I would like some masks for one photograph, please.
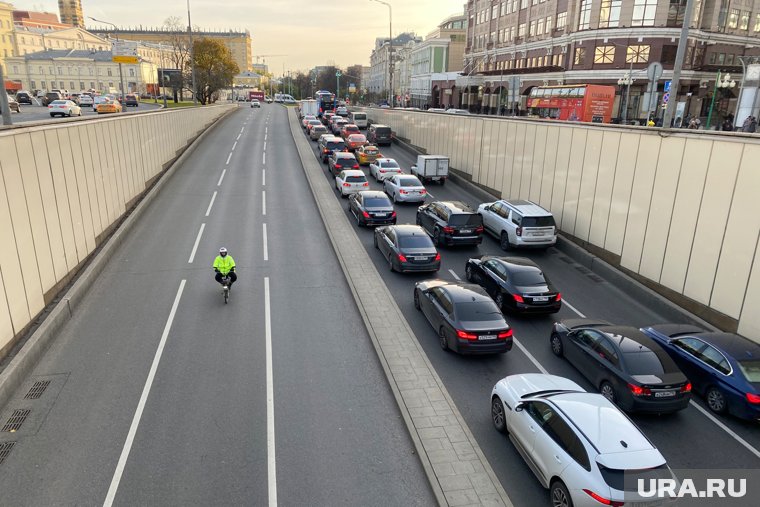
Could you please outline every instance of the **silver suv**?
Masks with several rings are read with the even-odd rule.
[[[478,208],[478,213],[482,215],[485,230],[498,238],[502,249],[507,250],[511,248],[526,247],[533,247],[546,248],[555,245],[557,238],[555,221],[551,212],[530,201],[524,200],[501,200],[494,202],[481,204]]]

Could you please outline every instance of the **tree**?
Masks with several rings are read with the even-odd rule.
[[[233,77],[240,72],[237,64],[234,60],[230,51],[223,43],[213,39],[203,38],[194,41],[194,63],[196,79],[196,87],[195,94],[202,105],[212,102],[215,94],[218,90],[228,87],[232,84]]]
[[[171,16],[164,21],[162,29],[167,32],[165,41],[172,49],[170,60],[174,68],[180,70],[180,74],[173,78],[171,84],[173,91],[174,102],[178,101],[178,91],[180,95],[185,82],[184,77],[189,70],[190,52],[190,46],[187,34],[187,28],[178,16]]]
[[[316,90],[326,90],[334,92],[336,91],[336,77],[335,75],[338,68],[334,66],[328,66],[317,75],[316,82]]]

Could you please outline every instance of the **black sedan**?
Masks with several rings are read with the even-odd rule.
[[[366,190],[357,192],[349,195],[349,210],[355,218],[358,227],[372,225],[386,225],[395,224],[397,219],[397,215],[390,200],[383,192]]]
[[[449,245],[477,245],[482,242],[483,226],[482,216],[464,202],[458,201],[436,201],[419,207],[416,216],[416,223],[421,226],[432,236],[434,243],[438,246],[442,244]]]
[[[414,295],[414,307],[421,311],[438,334],[440,347],[445,350],[450,349],[462,354],[481,354],[504,353],[511,350],[513,342],[512,331],[494,302],[482,288],[476,285],[459,282],[449,282],[441,280],[429,280],[415,284]]]
[[[467,261],[465,271],[467,280],[482,286],[493,299],[502,311],[511,311],[523,313],[557,313],[561,307],[561,293],[555,288],[537,265],[531,259],[516,257],[481,256],[477,258],[472,258]]]
[[[657,413],[671,413],[686,408],[690,402],[692,385],[668,354],[653,340],[636,328],[613,325],[605,321],[586,319],[569,319],[555,323],[550,338],[551,351],[558,356],[563,356],[571,363],[599,390],[601,394],[624,410]]]
[[[374,245],[387,260],[390,271],[409,272],[431,272],[440,270],[441,257],[429,237],[418,225],[391,225],[376,228],[374,232]]]

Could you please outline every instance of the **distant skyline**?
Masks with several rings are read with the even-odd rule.
[[[311,0],[271,0],[265,3],[248,0],[190,0],[192,24],[204,30],[246,29],[251,32],[254,63],[259,55],[289,55],[285,57],[271,57],[263,58],[275,74],[281,74],[283,69],[294,71],[311,69],[315,66],[333,64],[342,67],[356,64],[369,65],[369,59],[376,37],[388,37],[388,7],[371,0],[331,0],[327,2],[315,2]],[[166,18],[172,16],[187,17],[186,0],[170,0],[162,2],[151,0],[82,0],[87,26],[98,25],[88,18],[92,17],[126,27],[160,27]],[[393,36],[410,30],[422,38],[448,16],[464,11],[465,0],[388,0],[393,8]],[[8,0],[19,10],[37,10],[59,13],[57,0]]]

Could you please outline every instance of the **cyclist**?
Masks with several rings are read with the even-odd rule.
[[[223,276],[229,277],[230,278],[228,289],[232,286],[237,279],[237,276],[235,272],[235,262],[232,256],[228,255],[228,250],[224,247],[220,247],[219,254],[214,260],[213,267],[216,273],[215,279],[220,285],[224,286]]]

